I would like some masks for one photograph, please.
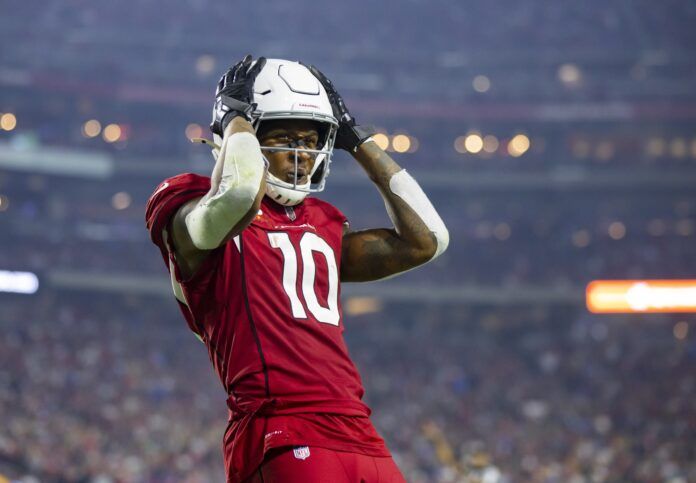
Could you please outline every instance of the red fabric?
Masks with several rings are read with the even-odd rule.
[[[192,199],[204,196],[210,190],[210,178],[190,173],[185,173],[165,180],[158,186],[148,200],[146,207],[146,225],[153,243],[159,247],[165,264],[170,270],[170,259],[174,268],[178,272],[173,254],[168,251],[167,244],[171,244],[171,240],[165,240],[164,234],[172,217],[181,206]],[[201,327],[197,326],[192,313],[186,305],[175,299],[190,329],[200,337],[205,336]],[[177,273],[176,277],[179,281],[181,276]]]
[[[171,261],[187,303],[180,305],[190,327],[206,344],[210,358],[227,393],[231,414],[223,445],[229,482],[243,481],[261,462],[266,451],[279,446],[311,444],[332,449],[388,457],[389,452],[369,420],[370,409],[361,401],[364,392],[359,374],[349,357],[342,335],[343,329],[338,285],[337,325],[319,321],[314,314],[329,311],[331,260],[339,268],[344,214],[328,203],[310,197],[291,211],[265,197],[262,203],[261,213],[238,237],[210,253],[199,270],[188,281],[182,278],[162,233],[178,208],[188,200],[206,193],[210,187],[210,179],[189,174],[168,179],[166,188],[158,188],[147,206],[147,225],[154,243],[158,245],[168,266]],[[304,313],[302,317],[293,316],[291,298],[283,283],[284,273],[292,270],[294,256],[296,275],[295,290]],[[303,286],[304,263],[310,256],[314,271],[313,284],[310,270]],[[272,246],[269,234],[282,234],[284,247]],[[311,289],[316,297],[312,310],[309,306],[306,293]]]
[[[292,448],[277,450],[270,452],[262,464],[245,483],[352,483],[359,482],[382,483],[402,483],[406,481],[391,457],[375,457],[348,452],[342,452],[315,446],[301,446]]]

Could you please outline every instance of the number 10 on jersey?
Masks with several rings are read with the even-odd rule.
[[[314,233],[305,231],[299,242],[299,253],[303,268],[302,275],[301,291],[307,308],[312,315],[320,322],[338,326],[340,318],[338,307],[338,271],[334,251],[326,241]],[[284,262],[283,269],[283,287],[290,301],[293,317],[300,319],[307,319],[307,313],[297,293],[298,263],[298,253],[287,232],[269,232],[268,236],[271,247],[278,249],[282,252]],[[316,267],[313,254],[315,252],[322,254],[326,259],[328,270],[328,289],[327,307],[322,306],[319,302],[315,289]]]

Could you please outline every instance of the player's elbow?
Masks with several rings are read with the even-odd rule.
[[[424,247],[422,251],[422,256],[420,260],[421,263],[425,263],[433,260],[442,254],[447,248],[449,244],[449,233],[444,224],[435,231],[430,232],[429,242]]]
[[[449,232],[444,223],[440,229],[434,233],[436,240],[437,245],[436,250],[432,258],[434,259],[442,254],[448,248],[450,239]]]

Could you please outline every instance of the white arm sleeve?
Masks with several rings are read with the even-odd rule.
[[[217,248],[231,230],[251,208],[258,193],[260,184],[265,171],[265,167],[258,140],[253,134],[246,132],[232,134],[224,140],[219,153],[224,157],[220,185],[216,194],[194,208],[186,217],[185,222],[192,241],[197,248],[204,250]]]
[[[424,192],[413,177],[405,171],[405,169],[398,172],[392,176],[389,183],[389,187],[392,192],[399,197],[420,217],[422,221],[434,235],[437,243],[436,251],[431,260],[436,258],[445,251],[449,243],[449,233],[443,221]],[[389,204],[385,202],[388,214],[396,227],[396,221],[394,215],[389,208]]]

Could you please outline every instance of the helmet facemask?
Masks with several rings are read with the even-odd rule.
[[[316,116],[307,116],[297,113],[291,116],[284,116],[274,115],[266,119],[263,112],[260,117],[254,124],[257,134],[264,119],[269,120],[278,120],[282,127],[282,120],[310,120],[317,126],[318,138],[317,146],[313,149],[305,146],[302,140],[295,141],[283,146],[273,146],[261,145],[261,151],[269,165],[273,165],[268,159],[267,154],[278,152],[287,152],[291,153],[294,169],[290,180],[280,179],[269,171],[266,179],[267,195],[280,204],[292,206],[302,201],[308,194],[323,191],[329,171],[337,127],[331,120],[320,120]],[[303,182],[299,181],[306,176],[298,172],[301,162],[299,158],[304,155],[308,155],[314,159],[311,169],[306,175],[307,180]]]

